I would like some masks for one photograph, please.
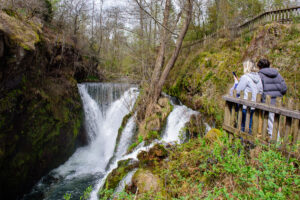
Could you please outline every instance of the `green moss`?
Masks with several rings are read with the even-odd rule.
[[[149,131],[147,135],[147,136],[146,140],[151,141],[157,139],[159,139],[159,135],[158,131]]]
[[[131,151],[139,145],[135,142],[133,142],[128,148],[127,152],[133,152]]]
[[[40,37],[38,33],[42,31],[41,30],[42,25],[36,22],[28,20],[26,22],[21,20],[20,18],[17,18],[13,16],[8,15],[4,12],[0,12],[1,17],[2,21],[0,23],[0,29],[10,37],[10,39],[18,44],[26,50],[30,51],[35,49],[35,44],[39,42],[40,41]]]
[[[118,167],[111,172],[107,177],[106,181],[105,182],[105,189],[113,189],[113,190],[117,187],[119,183],[127,174],[129,172],[135,168],[136,166],[137,168],[136,164],[132,164],[132,160],[128,159],[128,160],[119,161],[118,163]]]

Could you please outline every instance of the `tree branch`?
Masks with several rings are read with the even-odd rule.
[[[159,21],[146,10],[142,7],[142,5],[137,1],[139,0],[134,0],[138,5],[140,8],[142,10],[156,22],[161,26],[172,34],[178,37],[179,35],[176,33],[175,33],[166,26]]]

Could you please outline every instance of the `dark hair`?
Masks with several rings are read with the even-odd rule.
[[[263,58],[264,59],[260,59],[257,64],[257,65],[260,69],[265,68],[269,68],[270,64],[270,63],[267,59]]]

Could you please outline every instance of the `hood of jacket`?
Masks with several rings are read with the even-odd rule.
[[[272,68],[264,68],[259,71],[259,72],[263,74],[268,77],[273,78],[277,77],[279,73],[278,72],[276,69]]]
[[[251,79],[252,79],[252,80],[256,85],[260,80],[261,79],[258,73],[256,72],[252,72],[246,75]]]

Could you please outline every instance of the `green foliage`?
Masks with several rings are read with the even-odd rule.
[[[143,142],[143,136],[139,135],[141,136],[138,136],[138,138],[137,142],[133,142],[128,148],[127,152],[130,152],[135,148],[141,143]]]
[[[201,138],[195,139],[179,146],[173,151],[169,157],[169,161],[163,165],[157,165],[155,171],[159,173],[161,178],[166,177],[166,188],[172,196],[179,196],[172,199],[299,199],[297,191],[300,185],[300,176],[296,166],[300,164],[296,159],[289,159],[285,157],[280,153],[270,148],[263,150],[259,143],[255,150],[258,153],[250,156],[249,150],[244,147],[238,139],[232,142],[225,136],[212,144],[207,143],[207,141]]]
[[[102,189],[98,192],[98,196],[103,200],[109,200],[113,194],[114,193],[114,189]]]
[[[143,137],[140,135],[138,138],[138,142],[139,144],[143,142]]]
[[[64,199],[65,200],[70,200],[71,198],[71,194],[70,193],[66,193],[66,195],[65,193],[63,197]]]
[[[83,196],[80,197],[80,200],[88,200],[90,196],[90,194],[92,191],[92,186],[90,186],[87,188],[86,189],[84,192]]]
[[[137,143],[135,142],[134,142],[129,146],[128,151],[129,152],[130,152],[135,148],[137,147]]]
[[[99,81],[99,77],[93,75],[89,75],[86,79],[85,81],[90,82],[88,81],[93,82]]]
[[[133,194],[129,194],[124,191],[118,193],[114,193],[114,190],[110,189],[103,189],[99,191],[98,195],[101,199],[102,200],[107,200],[112,199],[112,196],[114,200],[134,200],[135,195]]]
[[[132,170],[136,167],[135,163],[131,163],[131,159],[127,159],[129,160],[122,160],[118,162],[118,167],[111,172],[107,177],[106,179],[104,188],[107,190],[111,190],[110,189],[114,190],[118,185],[121,180]]]
[[[213,77],[213,72],[211,71],[209,71],[204,78],[202,82],[204,83]]]
[[[151,140],[158,139],[160,137],[158,131],[149,131],[147,135],[146,141],[147,140]]]

